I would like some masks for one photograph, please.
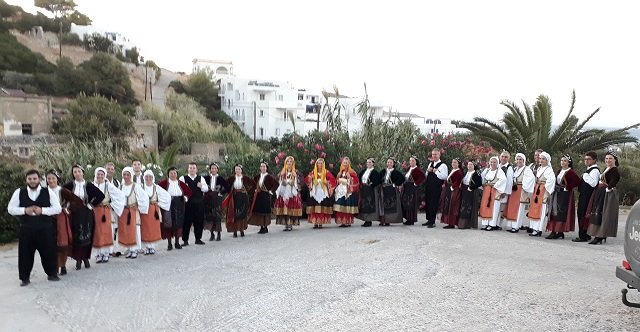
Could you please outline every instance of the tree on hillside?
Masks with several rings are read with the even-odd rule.
[[[629,129],[638,127],[640,122],[617,130],[607,131],[600,129],[586,129],[586,124],[600,111],[600,107],[592,112],[584,121],[580,121],[573,113],[576,99],[574,90],[572,94],[571,107],[561,124],[552,131],[552,109],[551,102],[547,96],[540,95],[533,106],[523,102],[524,112],[514,102],[506,100],[500,103],[508,109],[501,121],[495,122],[483,117],[475,117],[473,122],[461,122],[459,126],[470,130],[473,134],[486,141],[497,151],[504,149],[513,153],[518,152],[524,153],[528,156],[532,156],[534,151],[539,148],[543,149],[554,157],[561,153],[571,152],[581,154],[591,150],[604,149],[612,145],[624,143],[637,142],[637,139],[628,133]]]
[[[68,21],[70,17],[81,20],[85,23],[88,22],[90,23],[90,19],[76,11],[77,4],[72,0],[33,0],[36,7],[42,8],[50,12],[54,15],[55,19],[59,21],[59,40],[63,39],[62,38],[63,28],[63,21],[67,20]],[[59,56],[62,57],[62,43],[59,43],[60,46],[59,51]]]
[[[136,104],[134,92],[131,86],[131,82],[126,68],[116,59],[104,53],[97,53],[89,60],[77,66],[82,70],[82,77],[85,82],[85,86],[84,91],[88,94],[94,93],[108,98],[112,98],[123,104]]]

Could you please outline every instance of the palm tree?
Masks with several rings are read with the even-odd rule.
[[[460,122],[459,127],[469,129],[471,133],[488,142],[494,149],[525,153],[527,156],[531,156],[536,149],[540,148],[552,155],[570,152],[580,154],[593,150],[604,149],[616,144],[627,143],[637,143],[637,139],[628,133],[628,129],[637,128],[640,122],[617,130],[606,131],[602,129],[585,128],[586,124],[599,112],[600,107],[593,112],[582,122],[573,114],[576,97],[573,90],[570,110],[558,128],[552,129],[552,106],[548,96],[540,95],[533,106],[523,101],[524,112],[512,101],[504,100],[500,104],[508,108],[501,121],[495,122],[483,117],[475,117],[473,122]]]

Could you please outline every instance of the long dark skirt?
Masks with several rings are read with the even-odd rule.
[[[614,190],[606,193],[606,187],[603,186],[598,188],[594,194],[592,206],[591,223],[587,231],[590,236],[599,237],[616,237],[617,233],[619,205],[618,204],[618,193]]]
[[[459,188],[455,188],[451,192],[451,185],[447,183],[443,192],[444,197],[443,202],[442,218],[442,222],[451,226],[457,226],[459,222],[459,218],[461,202],[460,197],[461,196]]]
[[[173,196],[171,200],[170,210],[168,214],[163,214],[163,220],[161,229],[161,233],[162,239],[170,239],[174,237],[181,237],[184,223],[185,205],[184,198],[181,196]]]
[[[469,191],[467,185],[462,184],[460,190],[460,211],[458,223],[458,228],[462,229],[473,228],[478,228],[478,216],[479,206],[481,199],[482,192],[479,190],[475,190]]]
[[[272,196],[269,192],[263,191],[258,191],[255,199],[252,211],[252,214],[248,222],[250,225],[261,226],[267,226],[271,224],[272,208]]]
[[[418,215],[418,189],[413,182],[406,182],[403,184],[402,203],[402,208],[403,218],[409,223],[414,223],[418,221],[417,217]]]
[[[87,259],[91,257],[92,244],[94,227],[94,216],[93,211],[84,206],[71,214],[71,218],[72,226],[73,242],[71,254],[71,257],[76,260],[80,260]]]
[[[360,202],[359,213],[358,218],[365,221],[378,221],[379,219],[378,205],[379,197],[379,191],[375,188],[369,185],[362,185],[359,189],[360,198]]]
[[[564,191],[564,188],[560,186],[556,186],[555,190],[550,199],[550,205],[549,220],[546,227],[547,231],[558,232],[571,232],[575,230],[575,203],[573,195],[573,191]]]
[[[376,188],[379,194],[379,209],[380,221],[384,223],[403,223],[403,213],[401,195],[397,188],[390,184],[382,184]]]
[[[205,228],[213,232],[221,232],[222,230],[221,224],[222,220],[222,211],[221,207],[222,201],[222,197],[218,195],[218,192],[213,192],[205,196],[204,200],[205,218]]]
[[[250,207],[248,194],[244,191],[235,191],[231,193],[233,201],[234,215],[233,223],[226,222],[227,232],[232,232],[243,231],[248,228],[248,211]]]

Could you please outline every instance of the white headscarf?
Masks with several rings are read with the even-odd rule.
[[[526,160],[527,160],[525,155],[522,153],[517,153],[515,157],[516,157],[516,160],[519,156],[520,157],[525,161],[523,162],[526,166]]]
[[[97,176],[98,172],[102,171],[104,174],[106,179],[107,172],[105,168],[101,167],[99,167],[95,169],[94,174],[94,182],[98,183],[97,182]]]
[[[489,163],[490,163],[491,161],[491,160],[495,159],[497,163],[498,167],[500,164],[500,162],[498,157],[496,156],[494,156],[490,158]],[[489,165],[489,169],[491,169],[491,168],[490,164]]]
[[[550,154],[549,154],[546,152],[541,152],[539,155],[539,157],[544,157],[548,162],[549,165],[551,162],[551,158]]]
[[[124,175],[125,172],[129,172],[128,173],[133,176],[134,172],[133,167],[127,166],[128,167],[124,167],[121,173],[121,175]]]
[[[145,179],[147,175],[150,175],[152,178],[152,183],[155,183],[155,177],[154,173],[150,170],[146,170],[143,174],[143,182],[146,186],[146,181]]]

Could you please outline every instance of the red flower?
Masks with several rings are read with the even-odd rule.
[[[279,164],[280,160],[278,157],[274,157],[276,158],[274,159],[276,164]]]
[[[421,141],[422,145],[426,145],[427,141],[426,143],[426,140],[422,140],[422,143]]]
[[[329,166],[330,169],[333,169],[334,168],[334,164],[332,163],[330,163]]]
[[[322,157],[320,158],[325,158],[326,157],[326,153],[324,152],[322,152],[320,156]]]
[[[319,144],[315,144],[315,146],[314,146],[316,150],[320,151],[322,148]]]
[[[311,159],[310,161],[310,165],[313,165],[315,162],[315,160]]]
[[[430,143],[431,146],[435,146],[435,140],[431,140]]]
[[[283,159],[285,157],[285,153],[282,151],[278,154],[278,158]]]
[[[300,141],[297,145],[298,150],[299,149],[303,148],[304,144],[301,142]]]
[[[304,150],[305,153],[309,153],[309,150],[307,149]]]
[[[446,152],[446,150],[445,149],[441,149],[441,154],[445,154]]]

